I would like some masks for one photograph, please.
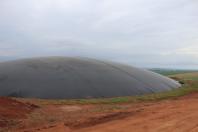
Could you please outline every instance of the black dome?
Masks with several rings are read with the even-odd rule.
[[[0,96],[32,97],[37,98],[59,99],[68,98],[84,98],[91,97],[95,98],[102,97],[110,97],[123,96],[140,95],[165,91],[180,87],[180,85],[175,81],[168,78],[152,72],[146,70],[133,67],[117,63],[96,60],[92,59],[84,58],[60,57],[44,57],[42,58],[36,58],[5,62],[0,62]]]

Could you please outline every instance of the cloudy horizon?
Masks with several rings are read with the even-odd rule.
[[[140,67],[151,68],[163,68],[186,69],[198,69],[198,13],[198,2],[194,0],[138,0],[55,0],[0,0],[0,61],[12,60],[22,58],[45,56],[78,56],[102,59],[120,62]]]

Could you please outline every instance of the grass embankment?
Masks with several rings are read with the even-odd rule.
[[[151,71],[167,76],[179,74],[191,73],[198,72],[197,70],[180,70],[166,69],[150,69]]]
[[[40,104],[40,105],[53,104],[69,104],[73,105],[74,104],[78,105],[83,104],[81,105],[92,104],[106,104],[127,103],[131,103],[144,101],[156,101],[164,99],[174,98],[188,94],[194,92],[198,91],[198,72],[194,72],[196,73],[189,73],[172,75],[169,77],[171,77],[183,83],[184,83],[181,88],[176,89],[166,92],[152,94],[139,96],[118,97],[114,98],[110,98],[92,99],[73,99],[55,100],[50,100],[40,99],[36,99],[36,102]]]

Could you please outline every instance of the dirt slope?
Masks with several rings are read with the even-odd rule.
[[[194,94],[172,101],[164,101],[160,103],[154,104],[143,109],[145,110],[139,113],[121,120],[118,120],[98,125],[80,130],[78,131],[81,132],[128,132],[133,130],[137,132],[197,132],[198,130],[198,94]]]
[[[198,132],[198,93],[195,93],[188,95],[175,99],[159,101],[139,103],[135,104],[129,104],[95,105],[45,105],[35,108],[36,106],[31,104],[18,101],[8,98],[0,98],[0,131],[21,132],[86,132],[130,132],[132,131],[139,132]]]
[[[4,97],[0,97],[0,128],[3,127],[9,126],[13,125],[12,126],[18,123],[18,119],[22,119],[26,118],[27,113],[28,114],[36,108],[38,106],[31,104],[27,103],[23,103],[10,98]]]
[[[91,126],[83,128],[84,127],[78,128],[73,128],[69,129],[69,126],[67,126],[63,123],[56,124],[56,125],[50,128],[41,129],[41,132],[51,132],[56,130],[58,132],[63,132],[61,131],[68,132],[133,132],[131,131],[140,132],[197,132],[198,130],[198,93],[193,93],[195,94],[188,95],[175,100],[170,100],[162,101],[157,103],[155,102],[151,104],[147,105],[139,106],[141,107],[141,111],[136,111],[136,113],[130,114],[126,117],[115,118],[112,120],[101,122],[103,121],[97,122],[100,124],[95,124]]]

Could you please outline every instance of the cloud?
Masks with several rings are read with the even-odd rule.
[[[193,58],[197,58],[198,56],[198,45],[192,45],[194,46],[189,46],[182,48],[177,49],[172,51],[166,52],[159,53],[163,56],[176,56],[174,55],[188,56]]]
[[[83,56],[110,60],[117,61],[142,67],[172,67],[179,63],[178,67],[186,67],[186,63],[190,64],[194,67],[195,58],[198,56],[196,51],[198,50],[197,46],[198,28],[198,17],[197,13],[198,9],[198,2],[194,0],[178,0],[174,1],[170,0],[132,0],[99,0],[55,0],[19,0],[15,1],[11,0],[0,0],[0,56],[9,56],[15,58],[21,58],[25,57],[62,55],[67,56]],[[8,49],[4,48],[7,44]]]

